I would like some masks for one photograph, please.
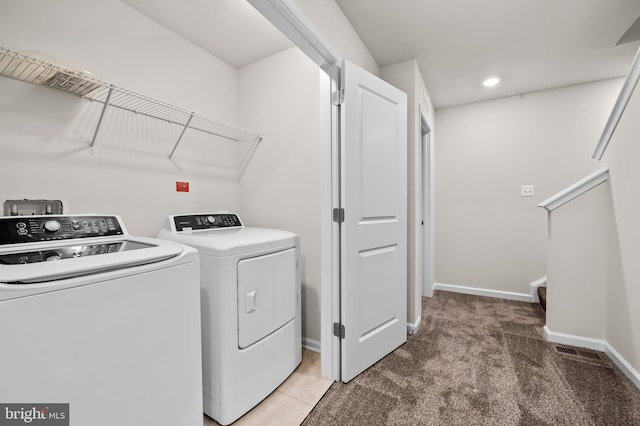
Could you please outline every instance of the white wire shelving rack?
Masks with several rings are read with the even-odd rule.
[[[232,141],[260,143],[262,139],[261,134],[181,108],[123,88],[96,78],[88,72],[70,70],[43,60],[19,53],[0,46],[0,75],[21,81],[53,88],[102,104],[102,109],[90,145],[92,151],[108,108],[115,108],[180,126],[182,130],[169,155],[170,160],[173,156],[187,130],[193,130]]]

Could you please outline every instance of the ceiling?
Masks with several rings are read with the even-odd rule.
[[[492,98],[605,79],[626,75],[639,43],[615,45],[640,14],[640,2],[636,0],[444,0],[338,0],[336,1],[380,66],[387,65],[413,58],[417,60],[434,105],[439,108]],[[501,78],[502,83],[489,89],[481,85],[484,78],[495,75]]]
[[[292,43],[245,0],[121,0],[131,7],[234,67],[240,68],[292,47]]]
[[[640,15],[640,1],[635,0],[449,0],[335,0],[377,62],[381,67],[410,59],[416,59],[435,107],[440,108],[576,84],[618,77],[625,75],[638,48],[638,27],[630,28]],[[233,66],[239,68],[291,47],[291,43],[245,1],[231,0],[122,0],[132,7]],[[502,82],[493,88],[484,88],[481,83],[487,76],[498,76]],[[625,40],[616,45],[626,33]]]

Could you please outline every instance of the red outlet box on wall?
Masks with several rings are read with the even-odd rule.
[[[179,192],[189,192],[189,182],[185,182],[177,181],[176,184],[176,191]]]

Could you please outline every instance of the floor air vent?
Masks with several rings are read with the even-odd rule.
[[[578,350],[562,346],[556,345],[556,348],[558,352],[571,355],[579,356],[596,360],[602,360],[598,353],[594,352]]]
[[[597,360],[601,360],[599,354],[594,352],[578,351],[578,354],[583,357],[589,358]]]
[[[574,355],[578,355],[577,351],[573,349],[560,346],[556,346],[557,351],[563,353]]]

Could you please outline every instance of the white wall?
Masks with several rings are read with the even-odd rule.
[[[166,159],[176,139],[173,129],[125,113],[113,113],[96,140],[95,154],[89,154],[89,146],[99,107],[74,96],[0,77],[0,139],[3,145],[0,160],[0,200],[18,198],[43,198],[63,200],[68,213],[96,212],[121,214],[131,233],[152,236],[156,234],[164,216],[173,213],[239,208],[238,182],[233,169],[237,160],[234,150],[220,156],[219,151],[228,149],[228,143],[195,141],[190,145],[187,140],[178,148],[174,163]],[[92,72],[102,79],[134,91],[207,115],[233,123],[238,121],[239,105],[237,99],[238,82],[236,70],[160,26],[117,0],[64,0],[44,3],[36,0],[26,0],[18,2],[3,1],[0,17],[0,38],[3,47],[15,50],[37,50]],[[191,193],[176,193],[174,183],[179,180],[191,182]]]
[[[640,226],[637,219],[640,215],[640,202],[638,196],[640,172],[636,162],[640,156],[640,146],[637,142],[640,131],[640,97],[637,92],[632,98],[599,165],[609,168],[610,180],[552,212],[550,216],[547,321],[548,332],[554,341],[573,340],[578,344],[602,346],[636,385],[640,387],[640,314],[636,305],[640,298],[640,269],[637,259],[640,248]]]
[[[421,177],[420,166],[421,140],[421,120],[420,115],[421,107],[425,112],[430,125],[433,130],[433,107],[421,73],[415,60],[411,60],[387,66],[381,69],[381,75],[383,79],[406,93],[408,105],[407,112],[408,120],[407,127],[407,177],[408,181],[407,212],[407,244],[408,278],[407,323],[414,325],[419,325],[421,310],[421,297],[420,264],[424,265],[426,262],[425,255],[421,260],[418,234],[421,230],[421,219],[419,185]]]
[[[640,310],[637,305],[640,300],[640,263],[638,257],[640,250],[640,198],[637,193],[640,186],[640,168],[638,164],[640,157],[640,145],[639,141],[640,129],[640,91],[637,86],[635,92],[631,99],[607,149],[601,162],[610,169],[611,188],[615,220],[610,238],[611,242],[608,261],[607,324],[607,341],[635,370],[637,376],[636,383],[640,387]]]
[[[264,137],[241,179],[241,194],[240,208],[244,221],[251,226],[276,227],[297,233],[301,238],[303,337],[320,342],[320,107],[318,83],[319,68],[297,48],[293,48],[246,67],[240,70],[240,102],[242,106],[242,123],[247,126],[261,129]]]
[[[549,213],[549,232],[547,282],[547,302],[546,325],[550,331],[599,340],[606,340],[607,311],[606,306],[608,273],[606,263],[609,251],[609,231],[613,218],[611,206],[611,192],[608,180]]]
[[[436,110],[437,141],[435,145],[436,171],[435,279],[438,283],[525,294],[529,293],[528,284],[546,275],[547,219],[544,210],[535,207],[541,201],[602,166],[590,157],[622,82],[616,79],[443,109]],[[535,196],[530,198],[520,197],[520,185],[535,185]]]

